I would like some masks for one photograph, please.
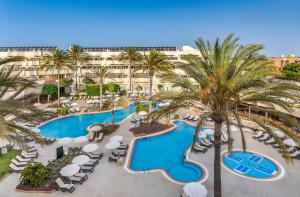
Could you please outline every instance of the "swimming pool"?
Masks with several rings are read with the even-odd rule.
[[[108,112],[94,113],[86,114],[72,115],[50,121],[42,125],[38,128],[42,136],[49,137],[61,138],[66,137],[77,137],[86,135],[87,133],[86,129],[89,125],[100,122],[102,123],[107,122],[112,122],[112,115],[111,111],[106,111]],[[136,108],[134,104],[130,104],[128,108],[124,108],[115,110],[115,122],[119,122],[121,121],[134,112],[135,112]]]
[[[234,172],[246,177],[250,177],[258,179],[265,180],[272,178],[277,177],[281,174],[282,170],[278,163],[260,154],[248,151],[244,152],[240,150],[239,151],[235,150],[230,153],[226,152],[224,152],[222,156],[223,160],[223,164],[229,169]]]
[[[130,162],[128,166],[132,171],[136,171],[143,172],[153,170],[163,170],[169,178],[177,182],[187,182],[200,181],[204,179],[207,175],[206,171],[203,166],[201,166],[191,161],[187,161],[185,157],[186,151],[190,146],[192,142],[195,130],[195,126],[193,126],[183,121],[177,121],[179,120],[173,122],[177,127],[167,132],[161,134],[145,137],[137,138],[134,142],[134,146],[131,154],[131,158]]]

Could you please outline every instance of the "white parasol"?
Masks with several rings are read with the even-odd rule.
[[[102,128],[102,127],[98,125],[95,125],[91,127],[88,129],[92,132],[98,132],[103,129]]]
[[[289,138],[289,139],[284,140],[283,143],[288,146],[297,146],[296,142],[292,139]]]
[[[185,194],[186,194],[190,197],[206,197],[207,195],[207,190],[202,184],[195,182],[191,182],[187,184],[183,187],[183,189]]]
[[[147,115],[148,113],[145,111],[140,111],[138,114],[138,115],[143,116]]]
[[[71,106],[78,106],[78,103],[71,103]]]
[[[105,145],[106,150],[107,149],[115,149],[119,147],[120,146],[120,142],[115,141],[111,141],[109,142]]]
[[[83,152],[87,152],[87,153],[96,151],[98,147],[98,145],[96,144],[88,144],[84,146],[82,150]]]
[[[276,129],[272,131],[276,134],[274,135],[277,135],[277,137],[282,138],[286,135],[280,130]]]
[[[74,158],[73,157],[72,163],[81,166],[79,165],[83,165],[89,162],[90,160],[90,158],[86,155],[80,155],[78,156]]]
[[[60,174],[63,176],[68,177],[72,176],[77,173],[79,172],[80,168],[78,165],[74,164],[70,164],[65,166],[60,170]]]

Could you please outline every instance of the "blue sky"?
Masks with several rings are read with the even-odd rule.
[[[217,37],[222,38],[232,32],[240,37],[242,43],[254,42],[263,44],[267,47],[264,51],[268,56],[292,53],[300,56],[300,0],[294,0],[0,0],[0,46],[48,45],[55,45],[65,49],[70,43],[76,43],[85,46],[125,46],[129,45],[142,46],[148,45],[153,46],[171,45],[175,46],[190,45],[194,46],[194,40],[201,37],[212,41]]]

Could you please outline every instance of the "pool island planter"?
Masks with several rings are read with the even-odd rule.
[[[221,154],[221,163],[224,168],[228,171],[240,177],[245,178],[250,180],[259,181],[275,181],[280,179],[285,175],[285,171],[281,164],[272,158],[263,154],[250,150],[244,151],[247,153],[252,153],[256,155],[260,156],[270,161],[276,166],[277,170],[275,174],[271,174],[273,175],[270,177],[264,178],[260,178],[252,176],[251,176],[237,172],[235,169],[231,169],[224,161],[224,157],[230,152],[228,150],[224,150]],[[233,149],[232,152],[243,152],[243,150],[241,149]]]
[[[46,194],[48,193],[52,193],[56,191],[57,191],[56,184],[55,182],[51,181],[50,180],[48,187],[43,186],[39,187],[35,187],[28,185],[20,184],[16,187],[15,191],[19,192],[28,193],[42,193]]]
[[[139,139],[144,138],[155,136],[157,136],[165,133],[170,132],[176,128],[178,127],[173,123],[176,121],[181,121],[193,126],[195,126],[194,124],[188,123],[190,122],[183,120],[175,119],[169,122],[173,126],[165,130],[147,135],[139,136],[133,138],[131,142],[129,151],[130,155],[126,159],[125,163],[124,168],[127,172],[134,174],[143,174],[155,172],[161,172],[167,179],[168,180],[176,184],[183,185],[187,184],[189,182],[185,182],[176,180],[170,176],[166,170],[161,168],[155,168],[148,170],[133,170],[130,166],[136,141]],[[202,164],[192,160],[188,157],[191,151],[191,147],[189,146],[185,151],[183,156],[184,158],[184,162],[191,163],[195,165],[201,169],[202,171],[202,176],[197,180],[191,182],[197,182],[201,183],[205,182],[208,178],[208,170]]]

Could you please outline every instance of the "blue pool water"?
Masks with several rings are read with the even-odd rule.
[[[274,162],[263,156],[250,152],[236,151],[232,151],[232,153],[226,153],[223,159],[226,166],[238,173],[251,177],[258,178],[263,178],[261,179],[273,177],[278,171],[278,169]]]
[[[101,113],[85,114],[77,115],[73,115],[57,119],[49,122],[39,127],[41,135],[47,137],[63,138],[64,137],[77,137],[86,135],[87,133],[86,129],[89,125],[100,122],[102,123],[107,122],[111,122],[112,120],[112,113],[110,112],[103,112]],[[115,122],[119,122],[124,119],[136,110],[135,106],[131,103],[128,108],[118,109],[120,110],[115,110]]]
[[[130,162],[130,169],[138,171],[144,171],[154,169],[162,169],[166,171],[171,178],[177,181],[186,182],[190,182],[199,180],[203,176],[203,172],[201,167],[195,164],[190,162],[184,161],[185,152],[192,142],[194,133],[196,128],[182,121],[175,121],[174,124],[176,124],[177,128],[165,133],[159,135],[148,137],[139,138],[135,142],[134,149],[132,154],[132,158]]]

